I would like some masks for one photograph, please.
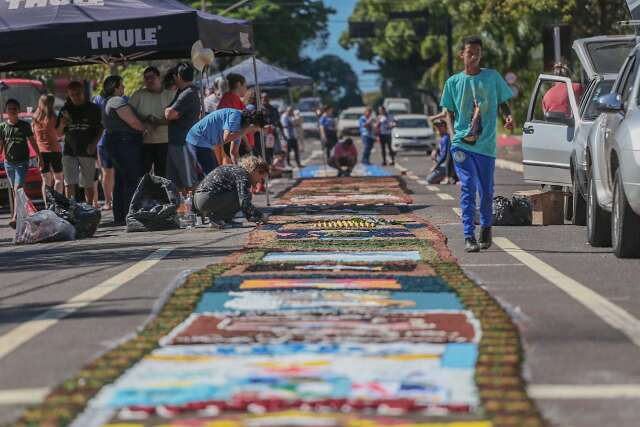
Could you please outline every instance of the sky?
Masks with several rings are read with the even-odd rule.
[[[358,0],[323,0],[326,5],[334,8],[338,12],[329,17],[329,30],[330,34],[326,49],[319,50],[315,44],[312,44],[303,51],[303,55],[306,55],[314,59],[326,54],[333,54],[341,58],[350,64],[358,76],[360,87],[363,92],[368,92],[378,90],[377,77],[375,74],[363,74],[363,70],[376,68],[375,66],[365,61],[361,61],[356,58],[356,49],[346,50],[341,47],[339,43],[340,36],[348,27],[348,20]]]

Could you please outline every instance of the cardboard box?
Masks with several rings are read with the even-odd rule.
[[[513,195],[528,198],[532,206],[532,221],[533,225],[564,225],[564,193],[561,191],[553,191],[532,190],[528,191],[519,191]]]

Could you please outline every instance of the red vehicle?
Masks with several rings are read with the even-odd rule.
[[[45,87],[42,82],[35,80],[12,78],[0,80],[0,108],[4,111],[4,106],[7,100],[12,98],[18,100],[21,106],[20,119],[31,122],[32,115],[37,107],[39,96],[45,92]],[[42,179],[38,167],[37,159],[34,151],[29,146],[30,154],[30,166],[24,188],[30,199],[34,200],[42,198]],[[8,205],[8,191],[9,185],[4,168],[4,154],[0,152],[0,205],[4,206]],[[3,120],[7,117],[3,112]]]

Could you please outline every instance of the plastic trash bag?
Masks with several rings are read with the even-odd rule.
[[[65,220],[71,223],[76,228],[76,238],[80,239],[90,237],[94,235],[97,229],[101,219],[101,211],[86,203],[79,203],[72,199],[68,199],[62,194],[49,187],[45,187],[45,196],[48,209],[52,211]]]
[[[126,228],[127,232],[136,232],[166,230],[179,228],[177,212],[177,198],[174,184],[169,180],[162,177],[146,174],[140,181],[132,199],[126,221]]]
[[[61,218],[50,210],[36,211],[23,189],[18,189],[16,195],[16,214],[17,218],[16,225],[15,244],[31,244],[58,241],[74,240],[76,235],[76,230],[69,222]]]
[[[493,224],[497,226],[524,226],[532,224],[532,207],[530,203],[526,198],[515,196],[511,200],[505,197],[498,196],[493,199]]]
[[[532,206],[530,202],[527,198],[518,196],[513,196],[512,201],[511,212],[513,225],[521,226],[525,226],[532,225]]]

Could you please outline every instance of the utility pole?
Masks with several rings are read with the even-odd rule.
[[[206,0],[201,0],[201,10],[202,12],[206,12]]]

